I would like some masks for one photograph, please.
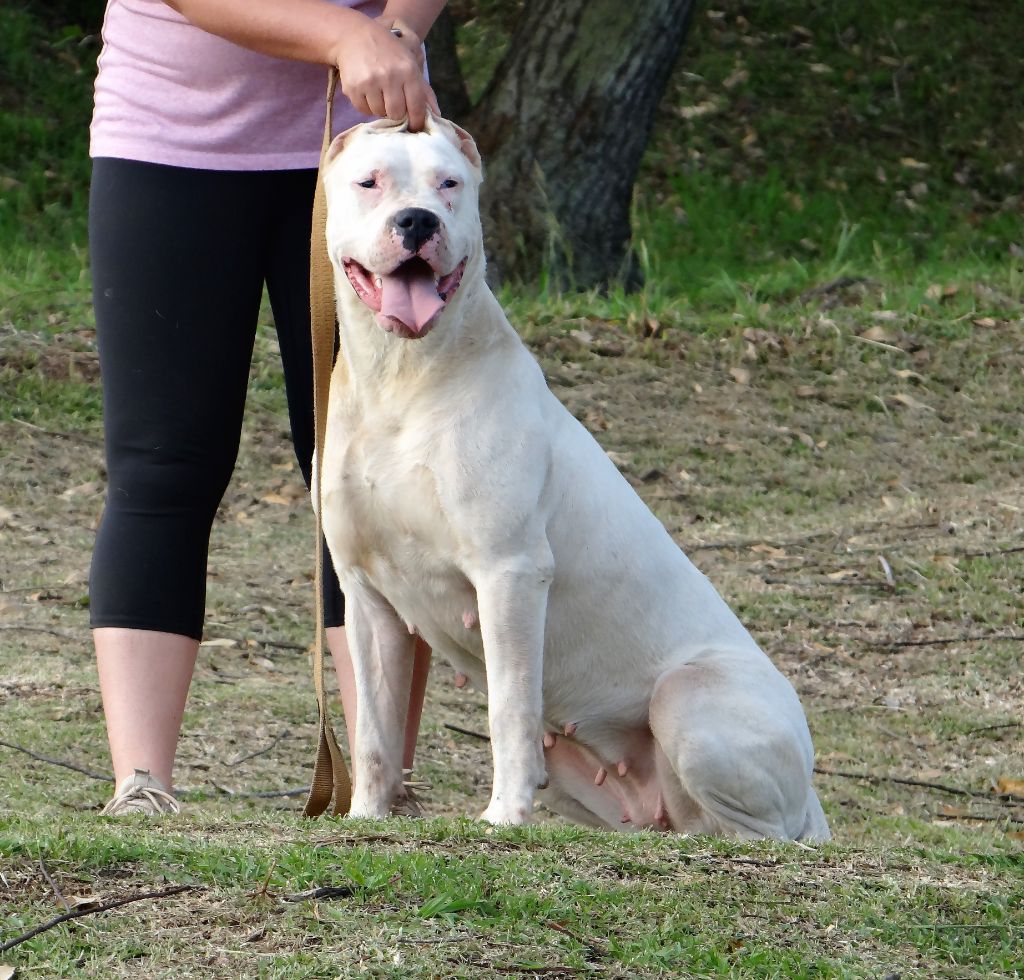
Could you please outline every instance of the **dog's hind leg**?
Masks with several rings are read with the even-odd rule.
[[[650,726],[658,745],[654,755],[658,778],[673,830],[686,833],[706,833],[749,839],[830,839],[826,822],[810,782],[814,754],[803,711],[791,686],[766,658],[710,652],[696,661],[673,669],[659,679],[651,699]]]

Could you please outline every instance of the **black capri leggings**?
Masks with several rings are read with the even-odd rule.
[[[92,278],[103,391],[108,491],[90,571],[91,626],[148,629],[201,638],[205,611],[207,555],[211,526],[236,462],[254,338],[264,283],[272,304],[283,364],[292,437],[299,465],[308,487],[313,453],[313,410],[308,278],[310,217],[316,171],[227,172],[189,169],[100,157],[94,161],[89,213]],[[330,563],[325,570],[325,625],[344,623],[344,601]]]

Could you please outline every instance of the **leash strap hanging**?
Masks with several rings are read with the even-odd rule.
[[[351,779],[329,716],[329,708],[324,686],[323,568],[322,493],[322,462],[329,392],[334,356],[336,309],[333,271],[328,253],[326,237],[326,204],[323,180],[325,157],[331,141],[333,102],[338,80],[338,71],[332,67],[328,80],[325,127],[320,157],[312,215],[310,262],[310,297],[315,439],[313,469],[316,494],[315,608],[316,612],[313,674],[319,717],[319,739],[313,779],[304,808],[304,815],[314,817],[326,811],[334,797],[333,815],[348,813],[351,803]]]

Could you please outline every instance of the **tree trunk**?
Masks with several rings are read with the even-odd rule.
[[[448,7],[442,10],[430,31],[426,41],[430,81],[437,97],[442,114],[447,118],[460,123],[465,119],[472,107],[462,73],[456,46],[455,20]]]
[[[527,0],[507,52],[466,125],[476,139],[486,164],[481,206],[493,279],[535,281],[546,273],[560,285],[575,288],[601,287],[618,280],[630,287],[639,283],[639,271],[629,250],[632,189],[657,108],[688,27],[694,0],[653,0],[625,5],[619,0]]]

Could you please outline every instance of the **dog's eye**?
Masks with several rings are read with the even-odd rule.
[[[458,186],[459,181],[449,178],[442,181],[441,186],[442,188],[449,189]]]
[[[364,180],[358,182],[358,186],[368,189],[373,189],[376,185],[376,179],[373,177],[369,177]]]

